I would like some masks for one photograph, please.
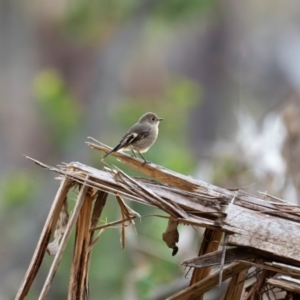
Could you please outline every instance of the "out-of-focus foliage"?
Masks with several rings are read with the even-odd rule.
[[[168,1],[156,1],[154,10],[155,12],[155,16],[159,19],[164,22],[172,22],[172,23],[180,21],[189,21],[190,19],[197,18],[202,14],[213,8],[216,4],[216,0],[195,0],[189,1],[173,0]]]
[[[223,156],[215,159],[213,165],[213,174],[212,183],[228,188],[245,188],[249,183],[253,182],[253,175],[246,165],[239,161],[235,158],[231,156]],[[244,185],[234,186],[230,186],[235,183],[239,183]]]
[[[30,201],[36,190],[39,182],[33,173],[29,173],[27,169],[26,171],[12,171],[9,175],[8,173],[6,177],[1,184],[1,197],[2,201],[1,205],[5,205],[7,209],[12,208],[15,206],[19,206],[26,205],[28,201]]]
[[[179,0],[163,1],[145,1],[129,0],[125,1],[119,0],[113,0],[91,1],[87,2],[83,0],[78,0],[71,3],[66,13],[65,19],[61,24],[61,28],[67,38],[83,41],[89,43],[94,43],[102,39],[107,37],[118,28],[120,23],[130,19],[139,17],[139,13],[147,13],[152,20],[157,23],[172,24],[177,22],[188,21],[192,19],[197,19],[203,14],[217,5],[215,0],[201,0],[183,1]]]
[[[65,139],[69,139],[71,135],[75,134],[79,124],[80,116],[80,112],[75,100],[70,94],[62,77],[54,70],[45,70],[38,75],[34,83],[34,96],[38,101],[42,111],[43,116],[47,123],[50,129],[49,137],[52,138],[57,145],[63,144]]]
[[[96,42],[103,38],[109,37],[109,36],[113,30],[117,29],[119,23],[129,18],[133,8],[139,3],[135,0],[121,1],[123,0],[114,0],[90,1],[76,0],[69,5],[70,9],[66,11],[66,19],[61,25],[62,28],[66,37],[87,42]]]

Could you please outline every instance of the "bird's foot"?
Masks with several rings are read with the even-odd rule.
[[[143,166],[146,164],[152,163],[151,162],[146,160],[142,163],[142,167]]]

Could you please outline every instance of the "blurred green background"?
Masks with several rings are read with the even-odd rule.
[[[196,0],[188,1],[124,0],[72,1],[0,0],[0,225],[0,299],[13,299],[24,276],[58,187],[55,174],[40,168],[24,158],[25,154],[53,166],[65,162],[76,161],[99,168],[103,167],[99,152],[89,149],[84,142],[91,136],[110,146],[116,145],[126,130],[146,112],[151,111],[164,118],[157,142],[145,156],[148,160],[181,173],[228,188],[241,188],[251,193],[266,192],[296,203],[300,192],[299,168],[300,134],[300,32],[299,27],[300,5],[299,1],[229,1]],[[168,224],[165,219],[148,217],[136,222],[136,231],[127,229],[127,249],[123,251],[120,245],[120,229],[107,229],[93,250],[90,278],[91,299],[158,300],[172,294],[188,285],[190,273],[185,279],[186,271],[178,266],[183,260],[196,256],[201,240],[201,231],[188,226],[180,226],[179,252],[174,258],[160,237]],[[49,299],[65,299],[73,246],[69,244],[50,291]],[[52,257],[47,256],[27,299],[36,299],[52,261]],[[114,221],[121,217],[115,198],[110,197],[100,221]],[[162,212],[127,200],[130,206],[142,215]],[[131,175],[137,175],[111,157],[106,160],[121,167]],[[206,299],[219,299],[222,290],[206,294]],[[75,195],[69,195],[70,208],[74,203]]]

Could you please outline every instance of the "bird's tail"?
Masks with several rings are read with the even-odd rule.
[[[120,144],[119,144],[116,146],[110,151],[103,156],[103,159],[110,155],[110,154],[119,150],[120,148]]]

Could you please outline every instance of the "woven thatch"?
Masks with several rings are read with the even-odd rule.
[[[54,168],[33,160],[39,165],[60,174],[61,184],[47,219],[37,247],[16,299],[24,299],[28,292],[47,251],[55,257],[39,299],[45,299],[73,227],[77,224],[76,230],[75,250],[71,272],[68,299],[84,299],[87,293],[88,271],[91,249],[104,229],[117,223],[123,223],[123,228],[139,215],[124,204],[123,198],[159,208],[170,216],[168,227],[163,235],[163,239],[169,248],[173,248],[173,256],[177,251],[178,234],[177,227],[179,223],[202,227],[206,229],[198,257],[182,263],[186,267],[194,268],[190,286],[167,299],[202,299],[201,295],[221,282],[231,277],[224,299],[262,299],[262,294],[269,295],[275,287],[287,291],[285,299],[293,299],[293,293],[300,293],[300,285],[296,278],[300,278],[300,255],[298,241],[300,241],[300,207],[291,204],[266,194],[262,195],[263,199],[252,196],[240,190],[227,190],[175,172],[153,164],[143,165],[141,160],[119,153],[113,153],[122,163],[154,179],[153,180],[130,177],[118,168],[106,166],[103,171],[75,162]],[[122,220],[114,223],[96,227],[107,197],[108,193],[116,196],[122,212]],[[69,188],[79,187],[80,191],[73,212],[69,218],[67,211],[66,198]],[[110,148],[102,144],[88,143],[90,147],[107,153]],[[245,289],[244,282],[249,276],[257,278]],[[217,249],[224,234],[224,244],[222,252]],[[211,273],[211,266],[220,266],[218,271]],[[49,243],[51,235],[55,229],[54,241]],[[257,269],[249,275],[248,271],[251,266]],[[95,238],[96,230],[101,230]]]

